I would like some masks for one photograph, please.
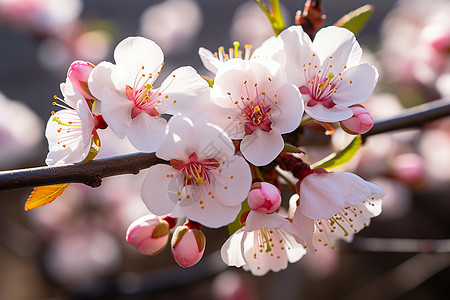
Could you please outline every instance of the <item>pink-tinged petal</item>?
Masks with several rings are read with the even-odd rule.
[[[306,253],[307,252],[303,244],[298,243],[294,236],[290,235],[286,235],[285,238],[285,243],[288,245],[292,245],[291,247],[287,247],[286,250],[287,258],[290,263],[294,263],[300,260]]]
[[[287,59],[285,64],[286,70],[287,82],[299,86],[303,86],[305,83],[305,79],[300,69],[303,64],[308,64],[311,59],[312,51],[311,49],[312,45],[311,41],[309,37],[303,30],[301,26],[291,26],[282,32],[278,37],[283,41]]]
[[[145,73],[147,75],[151,72],[153,80],[158,76],[157,72],[161,69],[164,58],[163,52],[156,43],[148,39],[141,37],[128,37],[118,44],[114,52],[114,58],[118,69],[119,69],[123,76],[125,83],[130,86],[134,86],[134,83],[137,77],[139,79],[141,73]]]
[[[319,121],[325,122],[329,122],[331,123],[336,122],[350,118],[354,114],[349,107],[341,105],[336,105],[330,108],[326,108],[326,107],[319,103],[315,105],[310,107],[307,105],[305,105],[305,111],[310,117]]]
[[[212,101],[220,106],[232,108],[235,107],[234,101],[240,101],[240,97],[255,99],[256,91],[254,87],[256,76],[249,61],[246,61],[237,59],[233,59],[226,62],[217,73],[215,79],[212,94]],[[214,96],[218,94],[228,98],[223,98],[216,99]]]
[[[187,138],[193,126],[193,125],[190,119],[179,114],[170,118],[166,128],[166,136],[163,142],[157,151],[156,156],[162,159],[168,160],[175,159],[184,161],[189,162],[188,157],[195,151],[190,143]]]
[[[191,67],[180,67],[171,73],[164,81],[158,90],[162,95],[162,97],[167,96],[167,97],[158,108],[158,112],[172,114],[181,113],[190,116],[194,116],[203,114],[207,111],[210,99],[209,96],[210,90],[207,82]]]
[[[128,138],[133,145],[137,149],[141,151],[148,152],[155,152],[161,145],[165,137],[165,131],[167,122],[165,119],[158,117],[153,117],[145,113],[141,113],[133,119],[130,126],[126,132]]]
[[[244,265],[245,261],[242,255],[241,248],[241,243],[244,233],[244,228],[241,228],[229,237],[226,241],[221,248],[221,257],[224,262],[229,266],[233,266],[240,267]]]
[[[279,38],[273,36],[264,41],[262,45],[253,51],[252,56],[251,54],[251,59],[269,58],[284,66],[286,63],[286,54],[283,48],[283,41]]]
[[[281,65],[273,60],[266,58],[261,58],[248,61],[252,64],[250,66],[255,75],[254,78],[254,83],[249,87],[254,89],[254,85],[256,82],[258,86],[257,89],[259,96],[263,91],[268,95],[272,95],[275,93],[275,89],[286,82],[286,77]]]
[[[102,94],[105,96],[102,98],[101,109],[102,115],[105,121],[118,137],[122,139],[126,136],[126,131],[131,124],[132,123],[131,112],[135,104],[123,96],[114,91],[104,88]]]
[[[371,194],[372,190],[365,180],[354,174],[346,172],[336,172],[338,173],[312,174],[304,178],[300,185],[300,204],[298,208],[303,215],[315,220],[326,220],[343,210],[346,206],[351,204],[356,205],[367,199]]]
[[[252,177],[248,163],[240,156],[234,156],[229,158],[227,161],[220,161],[220,166],[216,173],[217,175],[214,182],[214,188],[211,195],[212,197],[214,194],[214,199],[224,205],[231,206],[240,205],[243,200],[245,200],[250,189]],[[225,164],[221,163],[225,162]]]
[[[214,56],[212,52],[202,47],[200,47],[198,53],[203,64],[206,69],[215,74],[216,74],[218,69],[223,65],[223,64],[224,63]]]
[[[115,80],[119,82],[113,82],[113,77],[118,77],[118,75],[113,76],[113,73],[117,73],[116,66],[109,62],[102,62],[98,65],[97,65],[91,73],[88,82],[89,89],[93,96],[102,101],[106,101],[109,99],[103,94],[103,89],[106,88],[112,91],[116,91],[122,88],[124,89],[126,85],[123,81]]]
[[[204,189],[201,194],[197,198],[195,202],[191,205],[186,207],[182,207],[183,212],[185,216],[189,219],[197,222],[205,226],[212,228],[218,228],[226,225],[234,221],[238,214],[241,208],[241,204],[234,206],[227,206],[223,205],[219,202],[211,198]]]
[[[301,210],[297,208],[293,217],[292,222],[293,226],[297,228],[300,231],[301,235],[301,240],[296,240],[299,242],[304,242],[310,249],[314,249],[313,240],[315,226],[314,228],[314,220],[309,218],[302,214]]]
[[[162,164],[158,164],[151,167],[150,168],[143,182],[142,189],[142,198],[148,209],[153,213],[157,215],[165,215],[170,213],[175,210],[176,206],[173,195],[169,195],[170,192],[176,193],[176,191],[169,190],[169,186],[173,185],[175,179],[169,175],[176,175],[176,170],[167,165]],[[176,181],[175,186],[176,188]]]
[[[342,88],[338,87],[338,91],[334,94],[332,99],[335,103],[348,106],[352,105],[357,104],[367,99],[372,93],[376,85],[378,78],[378,73],[377,69],[373,66],[368,64],[360,64],[362,65],[355,66],[348,69],[344,72],[342,74],[343,81]]]
[[[69,78],[66,78],[66,82],[60,84],[60,89],[64,97],[64,99],[70,107],[75,108],[76,108],[77,103],[80,99],[85,101],[83,96],[82,96],[80,92],[77,91],[68,79]]]
[[[191,144],[197,155],[199,160],[202,160],[212,158],[216,159],[220,161],[224,160],[228,161],[234,154],[235,148],[231,140],[228,136],[223,129],[215,125],[208,123],[201,123],[203,124],[194,125],[189,133],[188,139],[189,139]]]
[[[227,108],[221,106],[213,103],[209,106],[208,115],[208,121],[218,126],[224,130],[228,135],[232,139],[242,139],[245,134],[245,120],[240,110],[235,107]],[[222,102],[226,102],[226,100]],[[221,102],[222,101],[216,101]]]
[[[251,135],[246,135],[242,141],[240,147],[242,153],[247,160],[251,163],[257,166],[262,166],[268,164],[275,159],[284,147],[284,141],[279,132],[276,128],[274,128],[268,132],[258,129],[254,131]]]
[[[322,29],[318,31],[314,39],[312,47],[313,51],[317,54],[320,60],[321,64],[332,65],[331,71],[337,73],[341,72],[344,68],[344,66],[351,67],[357,65],[360,61],[362,50],[357,41],[353,33],[345,28],[331,26]],[[330,61],[329,56],[333,56]]]
[[[271,119],[273,123],[273,127],[277,128],[281,134],[290,132],[296,129],[299,125],[301,121],[303,114],[304,110],[304,106],[302,96],[298,88],[293,85],[285,84],[276,89],[277,99],[278,104],[272,104],[271,115],[272,113]]]

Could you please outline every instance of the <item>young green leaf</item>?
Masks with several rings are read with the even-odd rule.
[[[334,153],[317,162],[310,167],[313,169],[321,168],[325,169],[329,169],[337,167],[346,163],[350,161],[356,154],[360,147],[362,142],[362,139],[360,135],[357,135],[350,143],[349,145],[342,150]]]
[[[366,24],[373,13],[375,6],[367,4],[345,15],[334,24],[337,26],[342,27],[352,31],[356,36]]]
[[[231,235],[242,227],[244,226],[240,223],[240,221],[241,215],[245,212],[250,209],[249,204],[248,206],[247,200],[246,200],[242,202],[241,206],[241,210],[236,218],[232,223],[228,224],[228,227],[229,235]]]

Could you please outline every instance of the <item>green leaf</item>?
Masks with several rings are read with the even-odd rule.
[[[356,36],[366,24],[373,13],[375,6],[367,4],[345,15],[339,20],[337,21],[335,25],[341,27],[345,28],[352,31]]]
[[[297,147],[287,143],[286,142],[283,150],[284,152],[293,153],[300,153],[304,154],[305,152],[297,148]]]
[[[238,215],[234,221],[232,223],[228,224],[228,227],[229,235],[231,235],[242,227],[244,226],[240,223],[240,221],[241,215],[246,211],[250,209],[248,204],[247,201],[248,200],[244,200],[241,205],[241,209]]]
[[[342,165],[348,162],[355,156],[361,145],[362,139],[360,135],[357,135],[350,143],[349,145],[342,150],[334,153],[319,161],[312,165],[311,166],[312,169],[322,168],[327,169],[331,169]]]
[[[265,13],[271,24],[274,32],[277,37],[285,28],[285,23],[281,13],[281,9],[280,7],[279,0],[270,0],[271,5],[271,9],[267,8],[260,0],[255,0],[260,7],[263,12]]]

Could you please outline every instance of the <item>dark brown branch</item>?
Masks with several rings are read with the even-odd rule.
[[[140,170],[148,168],[158,163],[168,163],[165,161],[157,158],[154,153],[136,153],[126,155],[54,167],[41,167],[18,170],[0,171],[0,191],[5,190],[29,187],[67,183],[83,183],[92,187],[97,187],[101,184],[102,178],[123,174],[137,174]],[[450,116],[450,98],[444,98],[416,107],[407,110],[401,115],[397,117],[380,121],[374,123],[374,127],[367,133],[363,135],[363,139],[373,135],[407,128],[420,127],[429,122],[446,116]]]
[[[96,187],[101,186],[102,178],[124,174],[136,174],[140,171],[158,163],[168,163],[156,157],[154,153],[134,153],[131,154],[66,165],[58,166],[41,167],[17,170],[5,171],[0,172],[0,190],[4,190],[66,183],[82,183],[92,187]]]
[[[405,110],[402,114],[396,117],[384,120],[376,121],[373,127],[370,131],[363,135],[363,140],[369,136],[401,129],[420,127],[429,122],[446,116],[450,116],[450,98],[444,98]]]

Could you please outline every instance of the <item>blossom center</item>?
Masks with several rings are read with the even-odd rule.
[[[278,104],[278,100],[271,100],[273,99],[278,99],[276,94],[272,97],[268,96],[265,91],[259,91],[257,82],[252,87],[249,87],[248,81],[244,81],[243,86],[244,84],[245,93],[235,100],[230,92],[227,93],[231,101],[240,109],[242,118],[238,118],[238,124],[241,125],[245,122],[245,134],[250,135],[258,128],[264,131],[269,132],[271,128],[272,121],[269,119],[272,116],[271,111],[274,105]],[[269,77],[268,81],[272,81]],[[227,119],[231,119],[230,115]]]
[[[334,70],[337,68],[333,66],[332,61],[333,57],[330,55],[322,65],[316,55],[313,53],[310,62],[302,65],[306,84],[299,88],[301,93],[305,95],[309,95],[309,100],[306,101],[306,106],[311,107],[320,104],[327,108],[331,108],[336,105],[333,101],[332,96],[347,85],[342,76],[342,73],[346,70],[347,66],[343,66],[344,70]],[[352,84],[351,80],[347,83]]]
[[[217,169],[220,165],[218,161],[214,159],[205,159],[201,161],[198,158],[197,154],[194,151],[189,157],[189,162],[184,162],[180,160],[172,159],[170,162],[173,168],[177,169],[183,178],[182,182],[184,187],[191,185],[196,186],[204,184],[209,185],[212,181],[213,176],[210,171]]]

